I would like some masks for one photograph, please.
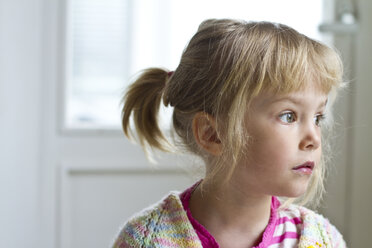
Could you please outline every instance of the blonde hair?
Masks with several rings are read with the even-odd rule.
[[[213,167],[207,173],[203,183],[213,180],[214,176],[222,172],[227,173],[226,182],[229,180],[250,138],[244,129],[244,123],[246,111],[252,98],[267,90],[272,90],[278,93],[287,93],[299,90],[309,84],[316,84],[326,93],[336,90],[342,84],[342,66],[338,54],[330,48],[304,35],[285,25],[266,22],[248,22],[226,19],[210,19],[201,23],[197,32],[192,38],[184,51],[177,69],[171,74],[165,69],[155,68],[145,69],[129,88],[123,99],[124,103],[122,119],[123,130],[127,136],[131,138],[129,121],[132,113],[135,127],[140,143],[146,151],[149,147],[169,151],[169,143],[159,127],[157,119],[160,104],[162,100],[165,106],[174,106],[173,117],[173,126],[174,130],[188,150],[203,157],[208,163],[213,163]],[[222,143],[222,156],[218,157],[209,156],[200,149],[194,139],[191,125],[194,115],[199,112],[204,112],[216,119],[216,130]],[[323,191],[324,166],[320,166],[313,176],[308,189],[303,198],[303,203],[319,198]]]

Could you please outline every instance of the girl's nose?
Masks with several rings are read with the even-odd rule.
[[[312,123],[310,124],[308,124],[303,130],[303,135],[301,140],[299,146],[301,150],[315,150],[319,148],[321,144],[321,133],[320,128]]]

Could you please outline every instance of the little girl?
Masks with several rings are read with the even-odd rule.
[[[321,130],[326,128],[328,111],[337,90],[342,84],[342,66],[338,55],[330,48],[301,34],[286,25],[266,22],[246,22],[234,20],[213,20],[203,22],[183,53],[179,66],[174,72],[156,68],[146,69],[130,87],[124,98],[122,122],[125,134],[130,137],[130,115],[134,120],[134,126],[140,143],[145,150],[155,148],[169,152],[172,147],[158,126],[157,118],[160,102],[173,107],[173,127],[183,148],[199,156],[205,161],[206,171],[204,178],[182,193],[172,192],[158,203],[139,213],[127,222],[114,243],[114,247],[245,247],[296,247],[305,248],[346,247],[344,240],[336,228],[320,215],[304,207],[306,203],[318,202],[324,190],[323,179],[325,168],[323,164]]]

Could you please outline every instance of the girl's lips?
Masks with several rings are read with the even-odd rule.
[[[304,175],[311,175],[314,168],[314,162],[310,161],[308,161],[300,165],[293,168],[292,170],[296,172],[297,173]]]

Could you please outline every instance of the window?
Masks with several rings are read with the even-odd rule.
[[[231,0],[227,1],[217,0],[174,0],[69,0],[66,22],[66,57],[64,111],[64,127],[68,129],[120,129],[120,113],[119,102],[122,94],[136,72],[147,67],[158,66],[174,70],[178,64],[182,51],[202,20],[209,18],[237,18],[247,20],[264,20],[284,23],[315,39],[321,39],[318,29],[322,14],[322,0],[309,1],[305,0],[262,0],[258,1],[248,0]]]

